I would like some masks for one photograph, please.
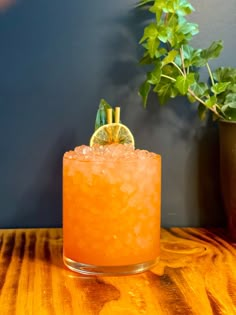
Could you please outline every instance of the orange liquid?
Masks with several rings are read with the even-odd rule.
[[[142,160],[134,159],[126,161],[87,162],[68,158],[64,156],[63,165],[63,238],[64,256],[79,263],[101,266],[117,266],[137,264],[154,260],[159,256],[160,246],[160,210],[161,188],[161,158],[158,154],[153,157]]]

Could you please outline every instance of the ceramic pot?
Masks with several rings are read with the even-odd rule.
[[[221,188],[222,198],[227,218],[229,236],[233,242],[236,242],[236,122],[221,121],[219,122],[220,138],[220,168]]]

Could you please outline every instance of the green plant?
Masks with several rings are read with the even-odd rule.
[[[150,65],[145,80],[140,87],[139,92],[143,100],[144,106],[146,106],[149,93],[152,91],[158,95],[159,103],[164,104],[171,98],[181,95],[186,96],[190,102],[198,102],[198,112],[201,119],[204,119],[208,110],[212,112],[215,119],[236,120],[236,69],[229,67],[220,67],[213,72],[210,67],[209,62],[211,59],[218,58],[223,48],[223,41],[215,41],[206,49],[197,49],[190,45],[192,38],[199,32],[198,25],[187,21],[186,16],[192,13],[194,10],[193,6],[186,0],[141,0],[138,4],[139,8],[150,11],[153,16],[152,20],[145,28],[140,43],[144,48],[145,51],[140,62],[141,65]],[[209,80],[203,83],[200,75],[202,67],[206,67],[209,74]]]

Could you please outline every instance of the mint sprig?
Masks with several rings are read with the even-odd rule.
[[[96,130],[103,125],[107,124],[107,109],[112,108],[112,112],[113,118],[114,119],[115,112],[113,108],[106,100],[102,98],[100,101],[98,109],[96,114],[95,125],[95,130]]]

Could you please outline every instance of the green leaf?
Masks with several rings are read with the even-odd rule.
[[[142,98],[144,106],[145,108],[147,104],[147,101],[150,90],[151,86],[150,88],[150,84],[146,79],[141,85],[139,89],[139,94]]]
[[[100,121],[101,119],[100,118],[101,110],[97,110],[97,112],[95,120],[95,130],[99,128],[101,126]]]
[[[227,120],[232,121],[236,121],[236,109],[234,108],[227,108],[224,113],[224,116],[225,114]]]
[[[206,117],[207,109],[206,105],[205,107],[202,103],[199,103],[198,108],[198,115],[201,120],[204,120]]]
[[[144,42],[145,40],[150,39],[148,38],[155,39],[157,37],[158,33],[156,24],[153,23],[149,24],[149,25],[145,27],[143,36],[142,37],[140,41],[139,42],[140,44]]]
[[[192,46],[188,45],[183,45],[182,48],[184,58],[185,66],[186,67],[193,66],[197,66],[199,62],[201,59],[200,55],[201,53],[201,49],[194,49]]]
[[[191,59],[194,52],[194,48],[192,46],[185,44],[187,45],[183,45],[182,48],[183,55],[185,60],[189,60]]]
[[[179,74],[179,70],[172,64],[168,64],[162,67],[162,74],[170,77],[175,79]]]
[[[161,18],[163,11],[164,6],[165,8],[166,2],[165,0],[160,0],[158,1],[152,1],[155,3],[150,7],[149,11],[155,14],[156,16],[156,21],[160,21],[161,19]]]
[[[151,2],[153,2],[155,3],[151,6],[150,11],[150,12],[155,13],[162,11],[166,5],[166,0],[161,0],[155,1],[155,0]]]
[[[165,80],[161,80],[159,84],[155,86],[156,87],[152,90],[158,94],[158,98],[161,105],[165,104],[170,98],[173,98],[177,96],[178,95],[178,91],[175,87],[172,81]]]
[[[175,84],[176,87],[180,93],[180,94],[185,95],[187,94],[188,89],[195,81],[194,73],[190,73],[185,76],[181,76],[183,75],[177,77]]]
[[[156,51],[160,43],[158,39],[156,38],[149,38],[147,42],[147,47],[149,54],[151,58],[154,58]]]
[[[229,107],[233,109],[236,109],[236,101],[234,102],[232,102],[227,104],[228,106]]]
[[[229,85],[227,90],[232,92],[235,93],[236,93],[236,84],[231,84]]]
[[[175,50],[171,50],[168,54],[162,61],[162,66],[166,66],[165,65],[170,63],[173,62],[178,53],[179,52]]]
[[[199,82],[194,82],[190,87],[191,91],[199,98],[201,99],[205,96],[208,95],[208,88],[207,84],[202,82],[198,83]],[[193,103],[196,102],[196,98],[189,93],[187,94],[189,101]]]
[[[155,54],[155,57],[158,58],[167,54],[167,50],[164,48],[162,47],[158,49]]]
[[[95,130],[99,128],[101,126],[105,124],[106,124],[107,118],[106,112],[108,108],[112,108],[112,107],[105,99],[101,99],[99,105],[99,107],[97,111],[95,122]],[[113,109],[113,113],[114,115],[114,111]]]
[[[136,6],[136,7],[140,7],[153,2],[155,0],[140,0]]]
[[[206,65],[208,61],[208,60],[205,59],[201,57],[201,51],[200,54],[197,56],[196,57],[193,61],[191,66],[200,67],[206,66]]]
[[[224,105],[221,107],[221,111],[224,113],[229,107],[227,103],[226,105]]]
[[[208,85],[206,83],[202,82],[199,83],[195,82],[191,86],[192,91],[199,97],[202,97],[208,94],[209,90],[208,92]]]
[[[225,111],[225,108],[229,108],[236,109],[236,93],[230,93],[228,94],[227,95],[225,99],[224,106],[221,108],[224,108]]]
[[[217,101],[217,99],[215,95],[213,96],[212,96],[208,99],[205,101],[206,106],[209,108],[213,107],[216,103]]]
[[[172,13],[176,13],[179,15],[183,15],[181,16],[187,15],[194,11],[194,9],[192,5],[186,0],[174,0],[170,1],[166,1],[166,7],[163,9],[166,10],[168,12]]]
[[[162,63],[157,63],[157,64],[152,72],[149,72],[147,78],[147,82],[151,84],[156,85],[159,83],[161,76],[161,69],[160,64]]]
[[[215,81],[222,82],[227,82],[236,83],[236,70],[235,68],[227,67],[220,67],[213,72],[213,77]]]
[[[170,33],[169,40],[170,44],[174,47],[171,48],[180,48],[181,46],[182,45],[187,43],[193,36],[194,35],[198,33],[198,28],[197,24],[187,22],[187,21],[184,17],[180,16],[175,16],[174,18],[170,17],[168,25],[169,28],[170,26]]]
[[[209,48],[202,50],[201,55],[202,58],[206,60],[217,58],[220,54],[223,48],[223,43],[220,39],[219,41],[214,41],[209,47]]]
[[[186,35],[189,34],[191,34],[191,38],[194,34],[195,35],[199,33],[198,24],[186,22],[184,23],[177,28],[177,31],[182,33]]]
[[[236,93],[231,93],[227,94],[227,95],[225,99],[225,103],[227,103],[236,102]]]
[[[221,83],[217,83],[212,86],[211,89],[212,92],[217,95],[218,94],[219,94],[225,91],[230,83],[231,82],[223,82]]]
[[[171,49],[178,49],[182,46],[181,45],[186,43],[188,35],[180,31],[182,30],[179,30],[184,23],[187,23],[185,18],[183,17],[179,17],[175,14],[169,14],[164,24],[164,27],[168,27],[168,41],[171,47]]]
[[[153,60],[150,56],[148,52],[145,52],[144,56],[139,60],[139,64],[144,65],[151,64]]]
[[[113,107],[104,99],[101,99],[99,105],[99,109],[102,109],[106,110]]]
[[[164,25],[162,25],[158,27],[158,36],[157,34],[158,39],[164,43],[166,43],[169,39],[171,36],[172,32],[171,28],[168,27]]]

